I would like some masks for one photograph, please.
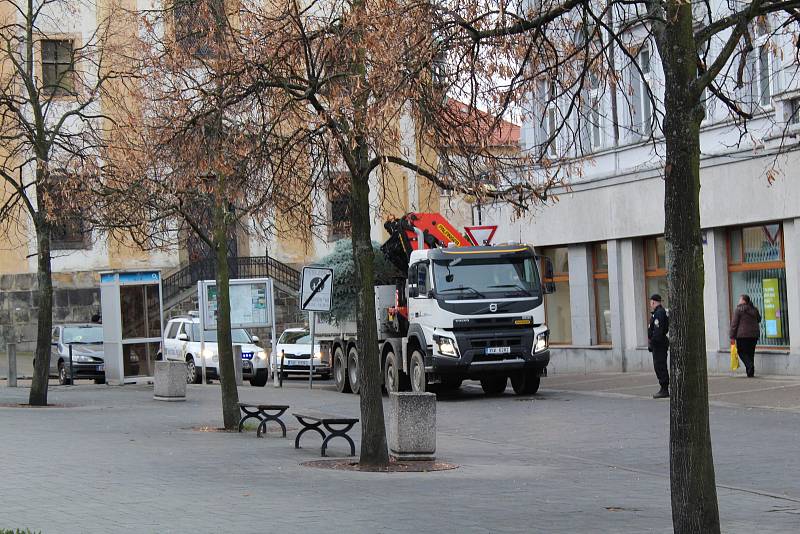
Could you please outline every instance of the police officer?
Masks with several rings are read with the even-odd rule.
[[[662,305],[662,297],[658,294],[653,294],[650,298],[650,303],[651,317],[648,329],[648,350],[652,353],[654,369],[660,385],[660,390],[652,396],[654,399],[669,398],[669,374],[667,360],[667,356],[669,345],[668,333],[669,329],[669,319],[666,311]]]

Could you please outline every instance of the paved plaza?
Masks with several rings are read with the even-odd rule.
[[[256,438],[254,430],[243,434],[198,431],[221,425],[218,385],[189,386],[187,402],[167,403],[152,400],[152,386],[51,386],[50,401],[64,407],[34,408],[0,408],[0,455],[1,459],[0,528],[27,528],[44,533],[331,532],[671,532],[668,467],[668,402],[648,399],[655,387],[650,373],[548,376],[536,397],[515,397],[509,388],[501,398],[486,398],[472,382],[454,396],[440,397],[438,405],[438,458],[461,466],[457,470],[429,473],[368,473],[322,470],[299,465],[319,457],[318,439],[309,434],[302,450],[292,448],[297,422],[288,422],[290,438]],[[797,532],[800,525],[800,379],[711,377],[710,381],[712,429],[721,518],[724,533]],[[290,404],[293,410],[314,409],[347,415],[358,414],[358,397],[336,393],[330,383],[320,383],[310,392],[304,382],[291,380],[282,389],[241,387],[241,400]],[[27,388],[8,388],[0,380],[0,404],[27,402]],[[346,443],[333,441],[330,455],[345,455]]]

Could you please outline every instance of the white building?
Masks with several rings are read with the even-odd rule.
[[[663,78],[654,45],[640,41],[634,57],[653,92],[653,107],[647,100],[642,77],[632,73],[629,60],[617,53],[624,80],[615,94],[620,107],[616,142],[609,108],[612,95],[593,84],[590,88],[588,120],[555,137],[555,145],[544,149],[568,158],[588,154],[579,172],[569,176],[569,187],[554,191],[558,201],[515,220],[508,205],[483,206],[483,222],[499,225],[495,241],[521,241],[536,244],[540,253],[554,259],[557,292],[546,297],[547,319],[554,348],[551,367],[555,371],[589,371],[652,370],[652,361],[647,349],[648,297],[656,292],[667,298],[664,240],[663,139],[653,118],[663,95]],[[701,133],[701,215],[705,271],[704,300],[709,371],[720,373],[729,370],[729,320],[741,293],[749,294],[764,317],[756,360],[757,373],[800,374],[800,116],[800,84],[795,46],[789,35],[770,35],[768,21],[762,21],[754,29],[754,50],[748,55],[744,86],[738,89],[726,84],[754,115],[744,135],[721,102],[709,97]],[[523,124],[522,143],[527,150],[542,150],[541,143],[563,119],[557,102],[533,101],[538,119]],[[719,10],[728,9],[725,2],[711,2]],[[577,149],[568,135],[582,138]],[[647,141],[651,126],[656,138]]]

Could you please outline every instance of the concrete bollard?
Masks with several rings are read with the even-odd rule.
[[[436,445],[436,395],[431,393],[401,392],[397,393],[390,393],[389,442],[390,455],[398,460],[432,461],[435,457]]]
[[[7,387],[17,387],[17,372],[16,349],[16,343],[7,343],[8,370],[7,375]]]
[[[175,361],[155,361],[154,386],[154,399],[165,401],[185,401],[186,397],[187,381],[187,368],[185,362]]]

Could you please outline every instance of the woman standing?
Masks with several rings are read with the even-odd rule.
[[[740,359],[744,363],[748,377],[754,377],[754,354],[756,345],[760,335],[760,328],[761,316],[758,309],[753,305],[749,295],[742,294],[737,305],[730,328],[730,336],[732,345],[735,341]]]

